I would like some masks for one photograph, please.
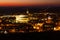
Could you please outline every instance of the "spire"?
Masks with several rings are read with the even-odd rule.
[[[28,14],[29,13],[28,8],[26,12]]]

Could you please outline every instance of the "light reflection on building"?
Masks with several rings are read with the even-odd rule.
[[[16,23],[20,22],[21,23],[28,23],[29,20],[28,15],[18,15],[20,16],[16,16]]]
[[[55,32],[56,31],[60,31],[60,22],[59,20],[56,24],[56,27],[54,27]]]
[[[43,24],[45,23],[38,23],[36,24],[32,27],[40,32],[41,31],[43,31],[42,27],[43,29]]]
[[[16,30],[14,29],[10,29],[9,32],[12,33],[16,32]]]

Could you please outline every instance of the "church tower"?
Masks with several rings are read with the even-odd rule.
[[[29,13],[28,8],[26,12],[28,15]]]

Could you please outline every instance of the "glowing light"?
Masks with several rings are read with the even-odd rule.
[[[39,29],[39,27],[35,28],[38,29]]]
[[[12,29],[8,32],[16,32],[16,30],[14,29]]]
[[[60,27],[54,27],[55,32],[56,31],[60,31]]]
[[[43,25],[45,23],[38,23],[34,25],[33,28],[36,29],[40,29]]]
[[[29,13],[28,8],[26,12],[28,14]]]
[[[4,33],[5,34],[9,33],[5,30]]]
[[[38,23],[37,25],[41,26],[39,27],[43,26],[44,23]]]
[[[48,19],[52,19],[49,15]]]
[[[22,30],[20,30],[18,31],[24,33],[24,31]]]
[[[30,20],[29,19],[27,15],[18,15],[20,16],[16,16],[16,20],[17,24],[18,22],[22,23],[26,23]]]
[[[36,29],[35,25],[33,28]]]

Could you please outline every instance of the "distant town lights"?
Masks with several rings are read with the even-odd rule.
[[[29,21],[28,16],[26,15],[18,15],[20,16],[16,16],[16,22],[24,23]]]

